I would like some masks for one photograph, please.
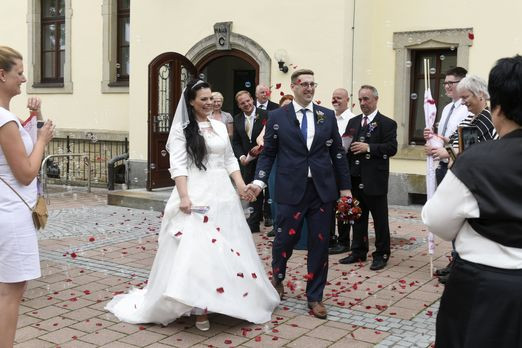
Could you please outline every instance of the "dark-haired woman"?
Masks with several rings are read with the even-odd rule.
[[[184,315],[196,315],[196,328],[205,331],[210,328],[207,312],[219,313],[257,323],[270,322],[272,312],[280,300],[269,280],[257,253],[238,195],[248,199],[237,161],[233,153],[225,124],[207,117],[212,113],[213,105],[210,86],[199,79],[188,84],[176,110],[167,145],[170,156],[170,173],[176,185],[166,206],[159,236],[158,248],[146,289],[134,289],[129,294],[116,296],[106,307],[121,320],[130,323],[157,323],[165,325]],[[229,177],[235,182],[238,192],[233,187]]]
[[[490,72],[488,86],[490,96],[493,125],[500,136],[499,140],[482,142],[474,145],[460,155],[437,189],[434,195],[423,208],[422,219],[432,232],[446,240],[455,240],[455,248],[458,254],[442,297],[436,325],[436,346],[445,348],[506,347],[522,347],[522,320],[520,314],[522,307],[522,144],[522,56],[500,59]]]

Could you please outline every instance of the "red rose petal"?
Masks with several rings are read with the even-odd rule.
[[[278,89],[281,87],[281,83],[276,83],[276,84],[275,88]]]
[[[228,339],[227,339],[223,342],[226,344],[232,344],[232,340]]]
[[[474,33],[470,32],[469,34],[468,32],[468,37],[470,40],[474,40]]]
[[[213,242],[211,243],[215,243],[217,241],[214,237],[211,241]]]
[[[246,297],[248,294],[248,292],[247,292],[243,294],[243,297]]]
[[[284,96],[285,94],[282,90],[280,93],[280,96]]]
[[[215,290],[220,294],[224,293],[224,291],[223,287],[220,287]]]
[[[296,233],[295,229],[291,228],[289,231],[289,235],[295,235]]]
[[[89,290],[85,290],[83,291],[85,295],[87,295],[91,294],[91,291]]]
[[[305,279],[309,281],[313,280],[314,276],[314,273],[310,272],[308,274],[304,276]]]
[[[300,218],[301,214],[301,212],[297,212],[293,214],[293,218],[296,220],[298,220]]]
[[[253,279],[257,279],[257,277],[256,273],[252,273],[251,275]]]
[[[205,223],[209,222],[208,221],[208,216],[205,215],[203,221]]]
[[[182,235],[182,233],[183,232],[179,231],[173,236],[178,237]]]
[[[236,276],[243,278],[244,278],[244,274],[240,272],[236,274],[238,275]]]
[[[316,100],[317,105],[318,104],[321,104],[321,101],[320,100]]]
[[[255,342],[261,342],[262,339],[261,336],[256,336],[258,337],[255,337],[254,341],[255,339]]]
[[[95,240],[95,238],[94,237],[90,237],[89,240],[89,242],[94,242]]]
[[[70,254],[71,258],[75,259],[77,256],[78,255],[74,252]]]
[[[282,257],[286,258],[287,256],[287,254],[284,250],[282,253]]]
[[[322,234],[323,233],[319,233],[318,237],[322,242],[324,239],[324,238]]]

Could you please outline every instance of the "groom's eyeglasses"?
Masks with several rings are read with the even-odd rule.
[[[299,83],[299,87],[300,86],[304,89],[309,88],[313,89],[317,87],[318,85],[317,83],[313,82],[310,83],[306,82],[302,82],[304,83]]]
[[[443,83],[444,86],[448,86],[452,85],[457,84],[461,81],[460,80],[458,81],[447,81]]]

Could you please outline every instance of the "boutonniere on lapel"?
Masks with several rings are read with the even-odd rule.
[[[317,124],[321,124],[324,123],[325,118],[326,118],[324,113],[322,111],[318,110],[316,110],[316,113],[315,111],[317,118]]]
[[[373,122],[369,124],[368,132],[371,133],[372,133],[374,129],[378,126],[377,122]]]
[[[254,118],[254,122],[258,121],[260,117],[259,113],[256,113]]]

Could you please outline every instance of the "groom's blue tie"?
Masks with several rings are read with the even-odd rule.
[[[300,128],[305,144],[307,144],[307,122],[306,109],[301,109],[303,116]]]

